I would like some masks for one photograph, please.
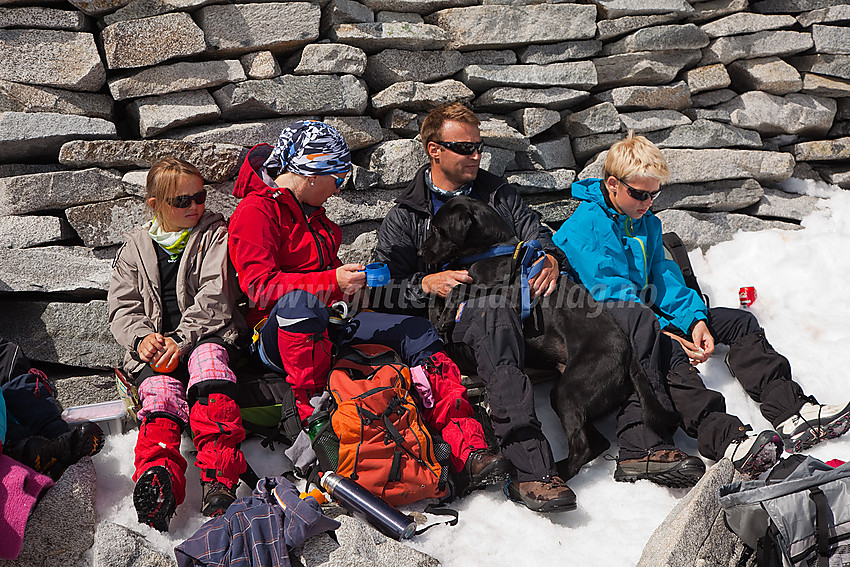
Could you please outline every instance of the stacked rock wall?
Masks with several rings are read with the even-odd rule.
[[[556,227],[575,209],[568,190],[573,179],[599,174],[606,148],[629,128],[646,135],[663,149],[674,176],[655,206],[668,227],[677,230],[690,246],[708,246],[739,230],[794,226],[815,205],[815,198],[782,192],[775,185],[791,176],[817,178],[850,189],[850,5],[837,0],[652,0],[543,1],[539,0],[337,0],[272,2],[183,0],[0,0],[0,297],[0,334],[17,340],[35,360],[99,369],[118,363],[121,355],[106,326],[105,298],[111,263],[123,232],[148,219],[143,202],[145,169],[162,156],[175,154],[199,166],[210,189],[209,208],[229,215],[237,203],[229,192],[245,150],[258,142],[274,142],[282,127],[300,117],[322,118],[344,132],[357,163],[344,192],[327,203],[330,216],[344,227],[346,259],[367,259],[374,244],[376,227],[425,156],[416,137],[423,115],[443,101],[468,102],[482,117],[483,167],[514,182],[545,221]]]

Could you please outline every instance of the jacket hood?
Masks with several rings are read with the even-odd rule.
[[[597,178],[589,178],[574,182],[571,186],[571,193],[573,198],[597,204],[604,208],[610,208],[602,193],[601,184],[601,179]]]
[[[250,149],[239,171],[236,182],[234,186],[233,195],[238,198],[243,198],[251,193],[264,192],[270,187],[263,180],[260,173],[262,166],[266,159],[271,153],[273,149],[271,145],[263,143],[255,146]]]

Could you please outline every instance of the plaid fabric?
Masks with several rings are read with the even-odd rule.
[[[238,380],[228,365],[229,355],[224,347],[215,343],[209,342],[198,345],[189,356],[188,367],[190,378],[188,384],[189,388],[201,381],[212,380],[226,380],[234,383]]]
[[[155,375],[144,380],[138,390],[142,406],[137,415],[141,423],[148,414],[155,412],[164,412],[179,418],[185,425],[189,419],[189,412],[184,385],[179,380],[167,375]]]

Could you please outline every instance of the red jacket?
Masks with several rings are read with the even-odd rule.
[[[229,221],[229,254],[237,273],[240,287],[248,296],[251,308],[248,317],[249,324],[254,325],[272,308],[280,297],[295,289],[303,289],[320,297],[329,305],[343,296],[337,282],[335,269],[342,264],[337,255],[341,239],[341,229],[327,217],[322,207],[307,216],[301,205],[287,188],[270,188],[263,180],[259,172],[264,161],[271,154],[272,146],[261,143],[250,150],[239,172],[233,194],[241,200]]]

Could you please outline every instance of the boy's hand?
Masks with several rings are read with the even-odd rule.
[[[450,291],[456,286],[460,284],[468,284],[473,282],[472,277],[468,275],[468,270],[448,270],[442,272],[426,275],[421,281],[421,286],[423,291],[428,294],[435,294],[441,297],[445,298]]]
[[[704,321],[699,321],[694,327],[692,331],[693,342],[690,341],[676,334],[666,331],[663,332],[670,337],[678,341],[682,346],[690,360],[691,364],[695,366],[700,363],[705,362],[711,355],[714,351],[714,340],[707,327]]]
[[[529,279],[530,295],[532,299],[540,295],[549,296],[555,290],[559,273],[559,266],[557,260],[549,254],[545,254],[544,266],[539,274],[530,280]]]

